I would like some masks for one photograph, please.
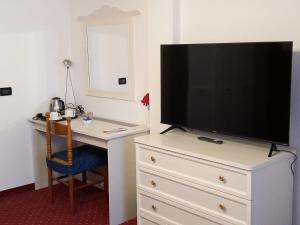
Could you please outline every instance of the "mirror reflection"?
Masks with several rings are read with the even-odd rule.
[[[89,88],[95,91],[116,92],[128,92],[129,88],[130,68],[129,69],[130,58],[129,24],[114,24],[110,25],[87,26],[88,57],[89,79]]]

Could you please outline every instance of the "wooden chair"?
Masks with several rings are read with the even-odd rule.
[[[103,180],[90,183],[86,183],[86,171],[100,169],[99,173],[103,176],[104,186],[104,191],[108,193],[108,180],[107,157],[107,151],[98,147],[87,145],[82,146],[73,148],[72,143],[71,120],[70,118],[67,118],[67,125],[55,122],[50,120],[50,114],[49,111],[46,115],[46,126],[47,148],[47,156],[46,161],[48,169],[48,182],[49,196],[52,203],[53,201],[53,180],[63,183],[68,186],[69,190],[69,194],[70,204],[72,214],[74,214],[74,192],[79,189],[100,183]],[[67,144],[67,150],[62,151],[58,152],[52,154],[52,150],[51,139],[52,134],[62,136],[66,136]],[[79,186],[75,187],[74,184],[74,175],[78,174],[82,173],[83,184]],[[64,175],[59,177],[55,178],[53,176],[53,170]],[[68,178],[68,182],[64,182],[62,178]]]

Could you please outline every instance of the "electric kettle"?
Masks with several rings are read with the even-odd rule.
[[[50,102],[50,112],[55,112],[62,113],[65,109],[65,105],[63,99],[62,101],[59,97],[55,97],[51,99]]]

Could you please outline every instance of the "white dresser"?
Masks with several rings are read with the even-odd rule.
[[[173,132],[162,135],[150,135],[136,138],[137,187],[138,225],[152,225],[156,224],[167,225],[213,225],[220,224],[225,225],[229,224],[244,225],[292,225],[293,176],[290,167],[293,158],[290,154],[281,152],[268,159],[268,145],[256,145],[240,142],[226,141],[220,145],[198,140],[196,135],[179,132]]]

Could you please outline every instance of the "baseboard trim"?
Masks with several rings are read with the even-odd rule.
[[[1,191],[0,192],[0,196],[4,194],[15,193],[26,191],[34,190],[34,183],[30,183],[30,184],[25,185],[9,189],[8,189]]]

